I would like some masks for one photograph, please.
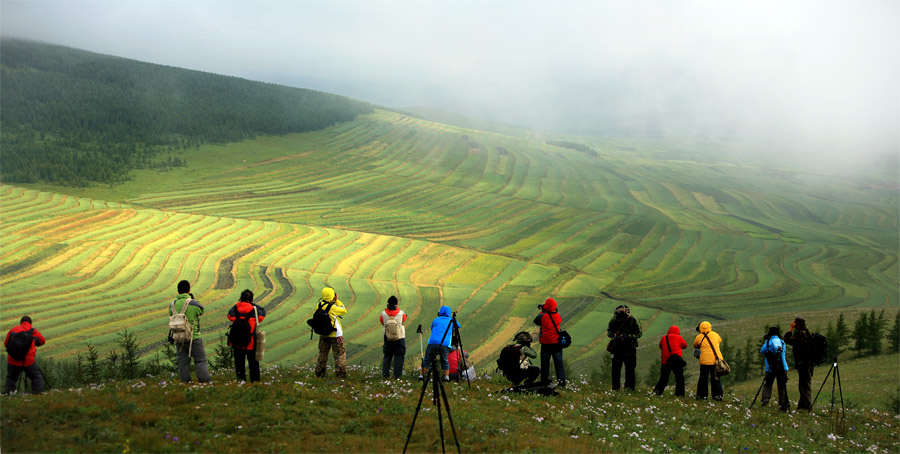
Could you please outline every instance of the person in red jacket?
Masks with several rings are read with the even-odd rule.
[[[461,381],[465,380],[469,381],[475,378],[474,372],[474,368],[469,359],[469,352],[453,346],[449,355],[448,360],[450,365],[449,374],[450,381]],[[460,362],[464,366],[462,370],[460,370]]]
[[[238,380],[246,381],[247,377],[245,369],[245,358],[249,365],[251,382],[260,381],[260,366],[256,358],[255,334],[258,323],[264,320],[266,313],[265,309],[253,303],[253,292],[246,288],[241,294],[239,302],[229,309],[227,317],[233,324],[230,330],[228,344],[233,348],[234,356],[234,367]]]
[[[32,326],[32,319],[28,316],[23,316],[20,321],[20,325],[12,328],[7,334],[4,343],[8,353],[8,370],[3,394],[7,395],[16,390],[19,377],[23,371],[31,381],[33,393],[38,394],[42,393],[44,389],[44,380],[41,372],[35,361],[36,347],[47,343],[42,334]]]
[[[540,358],[541,356],[541,382],[547,384],[549,380],[550,359],[553,359],[555,373],[558,387],[566,387],[566,378],[563,360],[563,348],[559,341],[559,332],[561,329],[561,318],[557,310],[557,303],[553,298],[548,298],[543,305],[537,307],[542,311],[534,320],[534,324],[540,325],[540,334],[539,341],[541,345]]]
[[[685,394],[685,385],[683,371],[686,364],[681,351],[687,347],[686,341],[680,334],[680,329],[673,325],[669,329],[667,334],[663,336],[659,343],[659,347],[661,350],[661,364],[660,377],[653,391],[658,395],[662,395],[668,383],[670,372],[674,374],[676,382],[675,391],[675,396],[683,397]]]

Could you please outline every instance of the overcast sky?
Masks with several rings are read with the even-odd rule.
[[[391,107],[430,106],[537,129],[571,132],[779,140],[804,150],[862,156],[877,153],[900,154],[900,2],[894,0],[712,1],[644,0],[528,1],[401,1],[397,0],[211,1],[106,0],[22,1],[0,0],[2,35],[34,39],[144,61],[332,92]]]

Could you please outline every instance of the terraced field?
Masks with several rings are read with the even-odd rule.
[[[532,133],[527,139],[436,124],[383,110],[354,121],[311,134],[266,138],[224,146],[208,146],[184,155],[190,167],[163,173],[139,171],[134,180],[117,187],[87,189],[0,187],[3,217],[0,242],[0,285],[3,327],[30,311],[54,342],[47,343],[46,354],[69,357],[86,342],[107,343],[126,325],[148,345],[164,336],[165,307],[178,279],[192,280],[196,297],[207,305],[203,337],[215,342],[224,329],[224,315],[243,288],[252,288],[272,312],[267,322],[272,361],[306,362],[315,352],[304,325],[321,285],[332,284],[351,309],[345,320],[351,362],[372,362],[380,355],[379,311],[390,294],[396,294],[414,322],[428,326],[440,303],[459,309],[465,343],[487,364],[508,333],[529,325],[539,301],[554,295],[576,343],[568,358],[594,361],[602,351],[602,329],[614,306],[626,300],[642,318],[649,335],[661,334],[671,323],[689,324],[701,317],[733,320],[752,315],[829,308],[898,306],[898,292],[898,196],[896,175],[836,175],[769,165],[750,158],[725,158],[715,147],[646,141],[571,137],[597,151],[598,156],[545,144],[547,139]]]

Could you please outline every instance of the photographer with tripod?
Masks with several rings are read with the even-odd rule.
[[[419,379],[424,380],[433,359],[436,355],[440,355],[441,363],[441,368],[443,372],[443,381],[449,381],[449,354],[451,345],[452,335],[446,335],[450,326],[452,320],[455,329],[461,328],[460,324],[452,318],[452,312],[450,307],[446,306],[441,306],[438,312],[438,316],[433,320],[431,327],[431,334],[429,338],[422,364]]]
[[[432,384],[432,400],[437,409],[438,421],[442,451],[445,452],[444,447],[443,423],[441,401],[447,414],[458,452],[461,452],[459,441],[450,411],[449,403],[443,382],[449,381],[449,354],[451,343],[462,351],[462,344],[458,334],[460,326],[456,319],[456,314],[447,306],[442,306],[432,324],[432,330],[428,345],[422,365],[422,373],[419,378],[423,382],[423,386],[403,450],[405,454],[409,445],[417,417],[421,408],[425,393],[428,385]],[[437,355],[441,355],[441,359],[443,374],[443,380],[440,379],[437,367]]]

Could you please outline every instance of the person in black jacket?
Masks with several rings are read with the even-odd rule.
[[[814,362],[810,354],[812,335],[807,329],[805,319],[798,317],[791,324],[789,331],[785,333],[784,338],[785,343],[792,346],[795,367],[798,372],[798,386],[800,397],[798,403],[798,409],[812,410],[812,394],[811,379],[813,374]]]
[[[630,314],[630,308],[626,305],[621,305],[616,308],[613,317],[609,320],[607,334],[610,339],[607,350],[612,354],[612,389],[617,391],[620,387],[622,366],[625,365],[625,382],[623,386],[627,389],[634,390],[636,385],[635,371],[636,367],[636,353],[638,345],[637,339],[641,337],[642,333],[639,321]]]

